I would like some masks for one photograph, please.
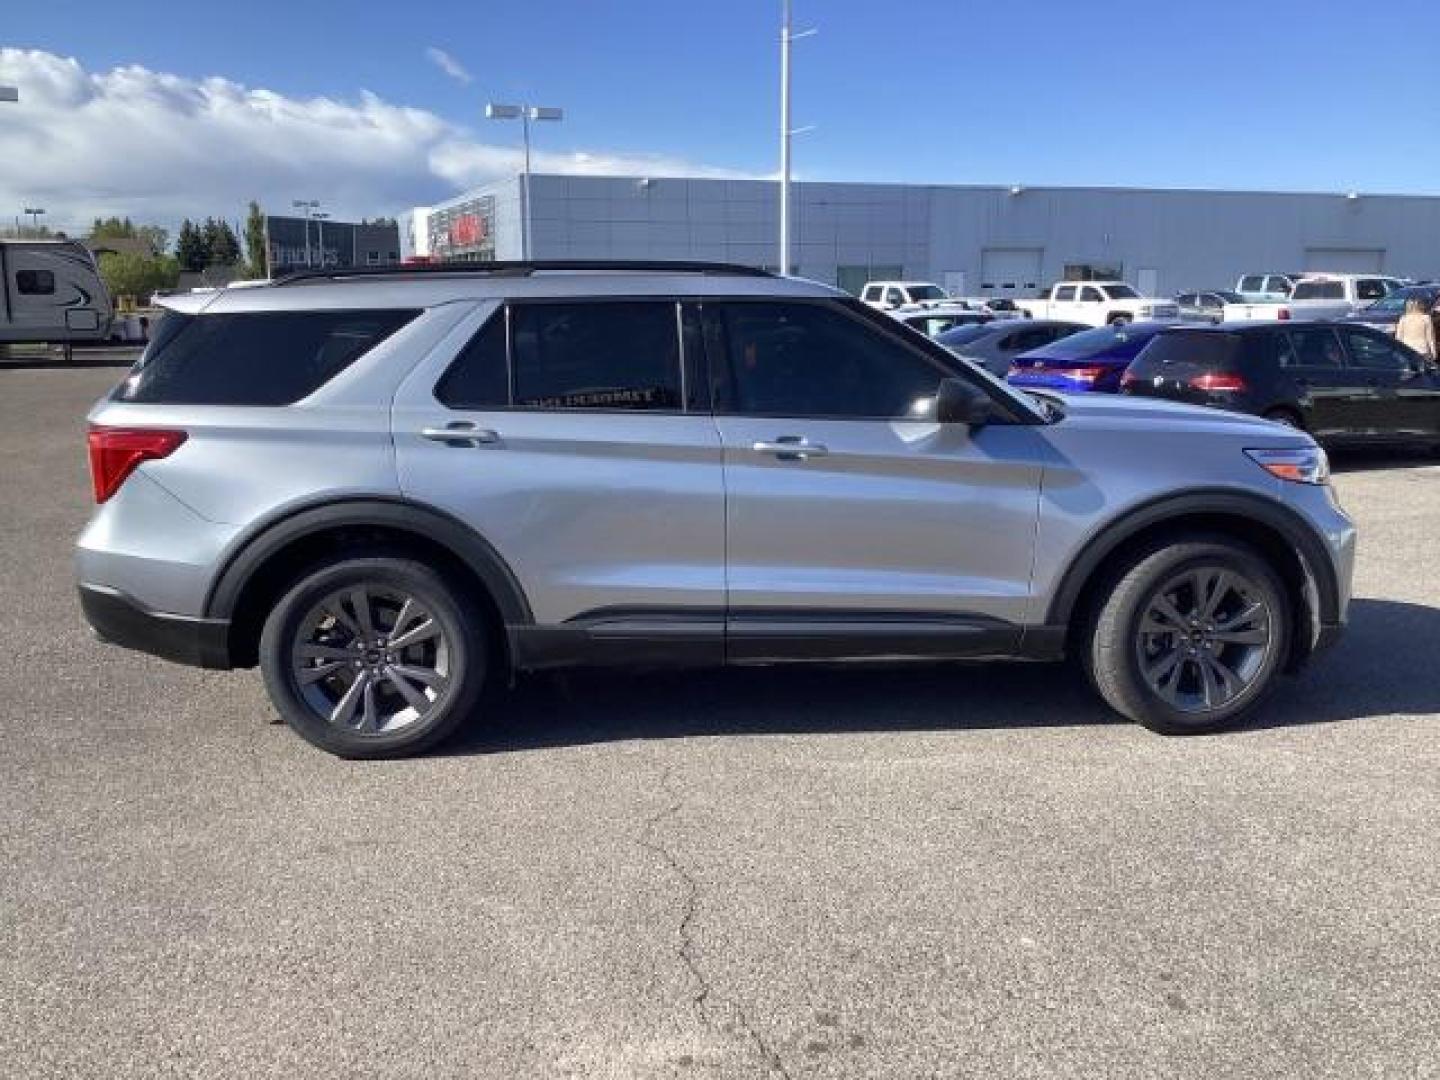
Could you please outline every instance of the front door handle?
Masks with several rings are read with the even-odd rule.
[[[499,433],[492,429],[482,428],[470,421],[453,421],[442,427],[427,427],[420,430],[421,437],[455,447],[474,447],[486,444],[495,444],[500,442]]]
[[[802,461],[815,457],[825,456],[829,451],[824,445],[812,443],[800,436],[781,436],[773,441],[758,441],[752,444],[752,448],[755,452],[773,454],[778,460],[791,461]]]

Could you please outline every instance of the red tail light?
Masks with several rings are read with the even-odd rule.
[[[1239,374],[1216,372],[1197,376],[1189,380],[1188,384],[1191,388],[1204,391],[1235,392],[1243,392],[1248,388],[1244,379]]]
[[[1282,306],[1277,313],[1277,320],[1282,321],[1290,321],[1292,317],[1291,310]]]
[[[1085,382],[1094,382],[1105,376],[1109,369],[1103,366],[1092,366],[1088,367],[1077,367],[1062,371],[1061,374],[1078,381]]]
[[[101,503],[108,501],[140,463],[167,457],[187,439],[187,433],[180,430],[116,428],[92,425],[88,432],[89,461],[95,501]]]

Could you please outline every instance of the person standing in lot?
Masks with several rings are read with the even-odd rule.
[[[1433,365],[1437,358],[1437,338],[1435,326],[1432,316],[1432,304],[1423,298],[1412,298],[1407,302],[1405,311],[1396,328],[1396,336],[1399,341],[1418,352]]]

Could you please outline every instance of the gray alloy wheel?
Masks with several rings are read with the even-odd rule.
[[[1274,641],[1271,629],[1275,619],[1265,592],[1241,572],[1216,566],[1191,569],[1166,581],[1150,596],[1135,636],[1135,649],[1143,677],[1150,690],[1180,713],[1202,713],[1220,710],[1243,696],[1266,667],[1265,661]]]
[[[450,648],[443,629],[422,601],[400,590],[362,583],[327,594],[303,617],[291,651],[292,674],[303,699],[325,723],[360,734],[390,733],[423,720],[438,702],[449,682]]]
[[[1091,682],[1110,706],[1125,716],[1163,734],[1199,734],[1231,725],[1255,708],[1274,687],[1289,654],[1292,630],[1292,598],[1268,559],[1242,541],[1216,534],[1164,540],[1137,554],[1107,582],[1089,622],[1088,639],[1081,655]]]
[[[423,563],[400,557],[369,555],[343,559],[303,575],[272,609],[261,634],[259,660],[273,704],[292,729],[312,744],[348,759],[386,757],[416,752],[443,740],[473,713],[480,700],[489,668],[489,621],[475,598]]]

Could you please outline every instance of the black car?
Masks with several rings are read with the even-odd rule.
[[[1440,378],[1428,361],[1384,332],[1346,321],[1173,327],[1161,332],[1137,357],[1122,380],[1121,393],[1165,398],[1250,413],[1302,428],[1326,443],[1392,442],[1440,444]]]

